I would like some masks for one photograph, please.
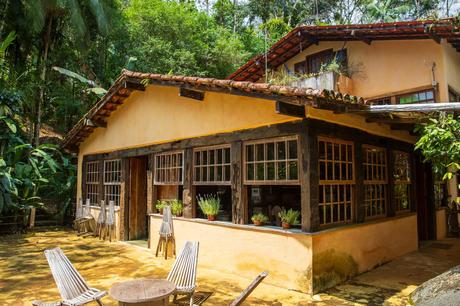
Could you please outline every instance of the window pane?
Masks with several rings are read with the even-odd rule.
[[[277,142],[277,159],[280,160],[286,159],[286,155],[285,142]]]
[[[267,144],[267,160],[274,160],[275,158],[275,144],[272,142],[268,143]]]
[[[264,144],[257,144],[256,147],[257,161],[263,161],[264,159]]]
[[[256,180],[264,180],[264,163],[257,163],[256,166]]]
[[[271,162],[267,163],[267,180],[275,180],[275,163]]]
[[[297,161],[290,161],[289,164],[289,179],[292,180],[297,180],[298,178],[298,165]]]
[[[289,159],[297,159],[297,141],[295,140],[293,140],[288,142],[289,150]]]

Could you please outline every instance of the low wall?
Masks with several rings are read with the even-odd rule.
[[[300,232],[285,231],[280,229],[259,228],[251,225],[237,225],[229,223],[204,221],[196,219],[174,218],[174,229],[178,253],[186,240],[196,240],[200,241],[199,260],[199,266],[234,274],[252,279],[262,271],[268,271],[269,275],[264,282],[285,288],[309,292],[311,288],[311,236]],[[155,251],[158,241],[158,232],[161,222],[161,215],[152,214],[150,218],[150,226],[151,248]]]
[[[313,291],[317,292],[335,285],[357,274],[367,271],[407,253],[417,250],[418,246],[417,221],[417,214],[409,214],[402,216],[398,216],[361,224],[357,224],[323,231],[313,234]]]
[[[115,207],[115,229],[114,227],[115,238],[116,240],[120,240],[120,214],[119,207]],[[97,221],[100,211],[100,207],[96,206],[91,206],[91,213],[97,223]]]
[[[174,228],[178,252],[186,240],[196,240],[200,241],[199,266],[239,275],[250,279],[266,269],[269,273],[266,282],[281,287],[309,293],[315,293],[341,282],[359,273],[364,272],[418,248],[417,219],[415,213],[361,224],[357,224],[330,229],[314,233],[307,233],[296,230],[285,230],[269,227],[259,227],[196,219],[174,218]],[[161,222],[162,215],[150,214],[150,247],[155,251],[159,237],[158,232]]]
[[[441,208],[436,210],[436,239],[438,240],[446,238],[448,229],[447,228],[447,219],[446,208]]]

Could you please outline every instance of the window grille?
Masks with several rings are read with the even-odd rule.
[[[383,148],[363,145],[362,150],[364,181],[364,191],[365,213],[366,218],[369,218],[385,216],[387,201],[387,187],[388,183],[387,176],[387,171],[386,150]]]
[[[98,160],[93,162],[87,162],[86,165],[86,198],[90,200],[90,205],[99,205],[99,189],[100,175],[99,164]]]
[[[122,165],[120,158],[115,160],[104,160],[104,187],[105,203],[109,203],[112,199],[117,207],[120,203],[121,184],[122,170],[121,163]]]
[[[411,176],[410,157],[409,153],[398,151],[394,151],[393,154],[394,166],[393,170],[394,192],[395,208],[397,212],[408,211],[410,210],[410,203],[411,199],[410,195],[411,185]]]
[[[169,152],[157,154],[155,156],[155,184],[162,185],[179,185],[183,184],[183,152],[181,151],[179,152]]]
[[[353,218],[354,200],[354,192],[355,184],[353,164],[354,160],[353,147],[354,143],[342,140],[318,137],[318,146],[319,154],[318,158],[319,176],[319,209],[320,225],[330,225],[351,222]]]
[[[226,145],[227,146],[200,148],[194,149],[194,159],[193,163],[194,173],[194,185],[213,184],[231,184],[231,175],[230,146]]]
[[[245,184],[299,184],[298,161],[298,143],[296,135],[291,137],[285,137],[247,142],[244,145],[244,164],[245,166],[244,173]]]

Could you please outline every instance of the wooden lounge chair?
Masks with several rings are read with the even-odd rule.
[[[99,213],[97,221],[96,226],[95,236],[99,236],[99,239],[104,239],[104,233],[106,221],[106,210],[105,201],[103,200],[101,200],[100,213]]]
[[[108,293],[88,286],[83,278],[74,267],[69,260],[64,254],[60,248],[55,248],[53,249],[45,250],[45,255],[51,270],[54,279],[63,301],[51,303],[39,301],[32,302],[33,305],[38,306],[61,305],[73,306],[82,305],[95,301],[100,305],[105,305],[101,302],[101,298],[105,296]]]
[[[172,247],[172,252],[175,257],[176,255],[176,249],[174,233],[173,222],[172,214],[170,206],[166,206],[163,210],[163,217],[159,232],[159,239],[158,244],[156,250],[156,257],[158,257],[158,253],[163,250],[164,252],[165,259],[167,259],[168,253],[168,248],[171,243]]]
[[[246,299],[256,288],[265,278],[268,274],[269,273],[265,271],[258,275],[248,287],[229,305],[232,306],[238,306],[242,304]]]
[[[176,286],[176,291],[174,295],[174,301],[176,300],[178,294],[183,295],[188,295],[190,298],[190,306],[193,306],[193,299],[196,286],[196,274],[198,257],[199,245],[199,241],[187,241],[176,260],[166,280],[173,282]]]

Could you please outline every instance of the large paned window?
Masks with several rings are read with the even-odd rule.
[[[394,165],[392,178],[394,183],[394,190],[395,208],[397,212],[409,211],[411,198],[410,199],[411,180],[410,154],[405,152],[398,151],[394,151],[393,154]]]
[[[157,154],[155,156],[155,184],[160,185],[179,185],[183,183],[183,152],[181,151],[179,152],[169,152]]]
[[[355,183],[354,174],[354,164],[353,143],[341,140],[319,137],[318,141],[319,157],[318,161],[319,165],[319,216],[321,225],[330,225],[351,222],[353,218],[354,198],[354,187]]]
[[[386,211],[387,197],[386,195],[388,182],[387,177],[387,171],[386,150],[383,148],[363,145],[362,150],[364,182],[364,191],[365,213],[366,218],[380,217],[385,216]]]
[[[244,143],[244,162],[245,166],[244,175],[245,183],[250,184],[268,185],[271,184],[298,184],[299,180],[298,165],[298,151],[297,136],[268,139],[248,142]]]
[[[120,158],[115,160],[104,160],[104,189],[105,201],[107,204],[111,201],[114,201],[115,205],[120,205],[121,182],[122,172],[121,162]]]
[[[90,200],[90,204],[93,205],[99,205],[99,189],[100,175],[99,164],[98,160],[93,162],[87,162],[86,165],[86,197]]]
[[[221,146],[217,147],[211,147],[194,149],[194,162],[193,160],[194,168],[194,184],[199,185],[210,184],[214,185],[221,184],[230,184],[231,176],[230,146]]]

